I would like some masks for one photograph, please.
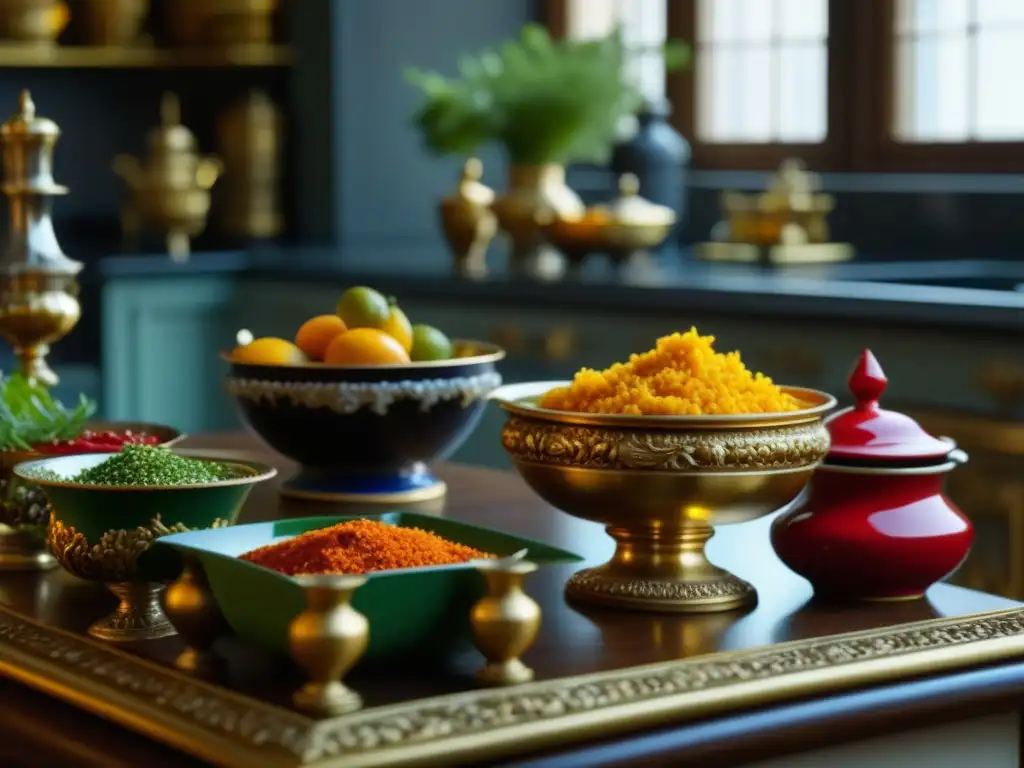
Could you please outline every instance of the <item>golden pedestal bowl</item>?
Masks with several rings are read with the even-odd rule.
[[[603,565],[578,571],[568,582],[565,593],[570,600],[629,609],[675,613],[725,611],[755,604],[757,594],[751,585],[708,561],[704,546],[714,533],[713,526],[751,521],[780,509],[795,499],[829,450],[829,437],[821,417],[837,403],[832,396],[811,389],[782,387],[807,406],[792,412],[727,416],[631,416],[565,412],[539,408],[535,403],[547,391],[566,382],[545,382],[505,386],[492,395],[509,414],[501,439],[521,477],[549,504],[574,516],[605,525],[617,548],[612,559]]]

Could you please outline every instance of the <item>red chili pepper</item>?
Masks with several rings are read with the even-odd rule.
[[[81,453],[94,453],[115,452],[125,445],[130,444],[159,445],[160,440],[156,435],[139,434],[129,431],[119,434],[109,430],[101,433],[96,433],[90,430],[85,430],[75,439],[68,441],[56,441],[44,445],[34,446],[37,452],[49,455],[65,455]]]

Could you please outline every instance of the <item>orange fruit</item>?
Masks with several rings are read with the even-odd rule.
[[[409,355],[398,341],[390,335],[378,329],[370,328],[355,328],[339,335],[330,342],[324,354],[324,362],[333,365],[379,365],[406,364],[410,362]]]
[[[296,345],[312,360],[321,361],[326,348],[335,337],[346,330],[344,322],[336,315],[321,315],[306,321],[299,329],[295,338]]]
[[[301,349],[292,343],[283,339],[271,337],[256,338],[247,345],[237,347],[232,351],[232,356],[237,362],[253,364],[301,364],[307,362],[307,358]]]
[[[408,354],[411,350],[413,345],[413,331],[412,326],[408,318],[402,310],[396,305],[392,305],[388,319],[381,329],[397,340]]]

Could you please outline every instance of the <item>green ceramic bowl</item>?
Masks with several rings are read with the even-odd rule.
[[[171,548],[196,558],[202,565],[221,613],[237,636],[247,642],[275,653],[288,654],[288,626],[305,606],[304,586],[296,579],[238,559],[245,552],[310,531],[354,519],[371,519],[395,526],[420,528],[453,541],[504,557],[526,548],[528,559],[540,564],[580,562],[580,556],[545,544],[440,517],[403,512],[372,515],[307,518],[237,526],[224,530],[197,531],[163,537],[153,551]],[[407,653],[422,654],[425,650],[443,651],[467,635],[470,608],[483,593],[483,581],[470,564],[373,572],[355,594],[352,605],[370,620],[370,640],[365,660],[391,659]]]
[[[14,468],[15,476],[44,488],[52,506],[47,532],[47,542],[51,552],[66,570],[81,578],[106,582],[158,581],[167,576],[163,573],[149,573],[141,557],[155,539],[169,534],[232,525],[253,484],[272,478],[277,470],[261,464],[245,461],[218,461],[236,468],[238,477],[209,484],[178,486],[103,486],[74,483],[64,480],[115,455],[111,453],[55,457],[21,463]]]

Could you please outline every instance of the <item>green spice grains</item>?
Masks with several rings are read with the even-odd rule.
[[[127,486],[176,486],[212,483],[234,476],[231,468],[213,461],[203,461],[178,455],[165,448],[145,445],[125,445],[119,453],[96,465],[86,469],[66,480],[76,483],[96,485]]]

